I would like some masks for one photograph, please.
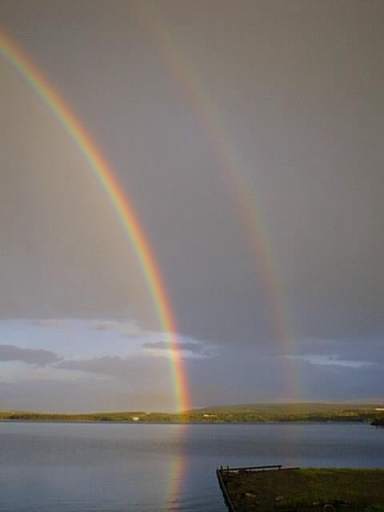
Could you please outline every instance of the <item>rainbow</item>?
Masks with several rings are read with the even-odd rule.
[[[243,226],[248,234],[249,243],[255,258],[255,267],[263,286],[269,308],[270,322],[275,338],[282,346],[287,355],[294,352],[294,337],[291,333],[290,324],[284,299],[285,293],[272,252],[271,247],[257,203],[256,194],[241,171],[245,166],[226,129],[220,113],[197,71],[175,43],[172,34],[154,3],[136,3],[136,17],[154,38],[164,63],[175,80],[180,86],[181,91],[191,107],[208,140],[211,149],[222,170],[222,177],[237,208]],[[299,376],[293,371],[292,362],[287,358],[286,362],[282,400],[298,398],[300,394]]]
[[[0,30],[0,53],[21,75],[50,109],[72,139],[77,145],[103,189],[109,198],[129,240],[133,246],[141,266],[147,286],[154,303],[155,309],[171,351],[171,367],[176,406],[179,411],[190,409],[190,402],[186,371],[181,354],[176,322],[169,297],[157,262],[149,242],[134,210],[131,201],[118,181],[114,172],[80,121],[58,92],[49,82],[30,58],[4,30]]]

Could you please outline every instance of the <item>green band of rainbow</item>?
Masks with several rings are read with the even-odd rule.
[[[166,336],[172,355],[172,375],[177,409],[181,411],[190,408],[190,404],[186,373],[180,351],[175,318],[163,279],[158,265],[148,240],[140,224],[130,201],[111,168],[77,117],[32,61],[8,34],[0,29],[0,53],[22,76],[51,110],[81,151],[93,172],[111,201],[119,219],[134,248],[141,265],[148,289],[153,299],[157,314]]]

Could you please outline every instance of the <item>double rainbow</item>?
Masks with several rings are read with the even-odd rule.
[[[148,239],[140,223],[130,200],[117,179],[115,173],[98,148],[78,118],[33,62],[9,35],[0,29],[0,53],[20,74],[46,104],[81,151],[101,186],[109,198],[129,240],[133,246],[139,261],[160,322],[171,352],[171,361],[173,384],[177,409],[181,411],[191,408],[186,374],[180,349],[175,318],[167,291],[159,267]]]

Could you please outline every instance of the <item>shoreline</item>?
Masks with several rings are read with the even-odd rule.
[[[358,423],[366,423],[381,426],[384,422],[384,409],[383,404],[378,402],[366,404],[320,403],[254,404],[222,407],[209,407],[177,412],[146,412],[141,410],[78,412],[56,412],[25,410],[0,410],[0,422],[96,423],[101,424],[110,423],[135,424],[213,424],[217,425],[224,424],[268,424],[291,423],[301,424]]]
[[[112,424],[139,425],[217,425],[215,426],[226,425],[279,425],[286,424],[307,425],[311,424],[316,425],[335,425],[340,424],[359,425],[363,424],[376,427],[380,427],[381,426],[367,420],[285,420],[263,421],[219,421],[215,422],[201,421],[142,421],[112,420],[107,421],[99,420],[85,420],[43,419],[0,419],[0,423],[27,423],[74,424],[101,424],[105,425]]]

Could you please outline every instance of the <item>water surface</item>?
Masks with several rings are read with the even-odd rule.
[[[22,423],[0,423],[0,512],[157,512],[161,511],[204,512],[222,512],[226,510],[216,481],[215,470],[218,465],[241,465],[284,464],[305,466],[364,467],[384,467],[384,429],[377,429],[364,424],[274,424],[244,425],[188,425],[74,424]]]

